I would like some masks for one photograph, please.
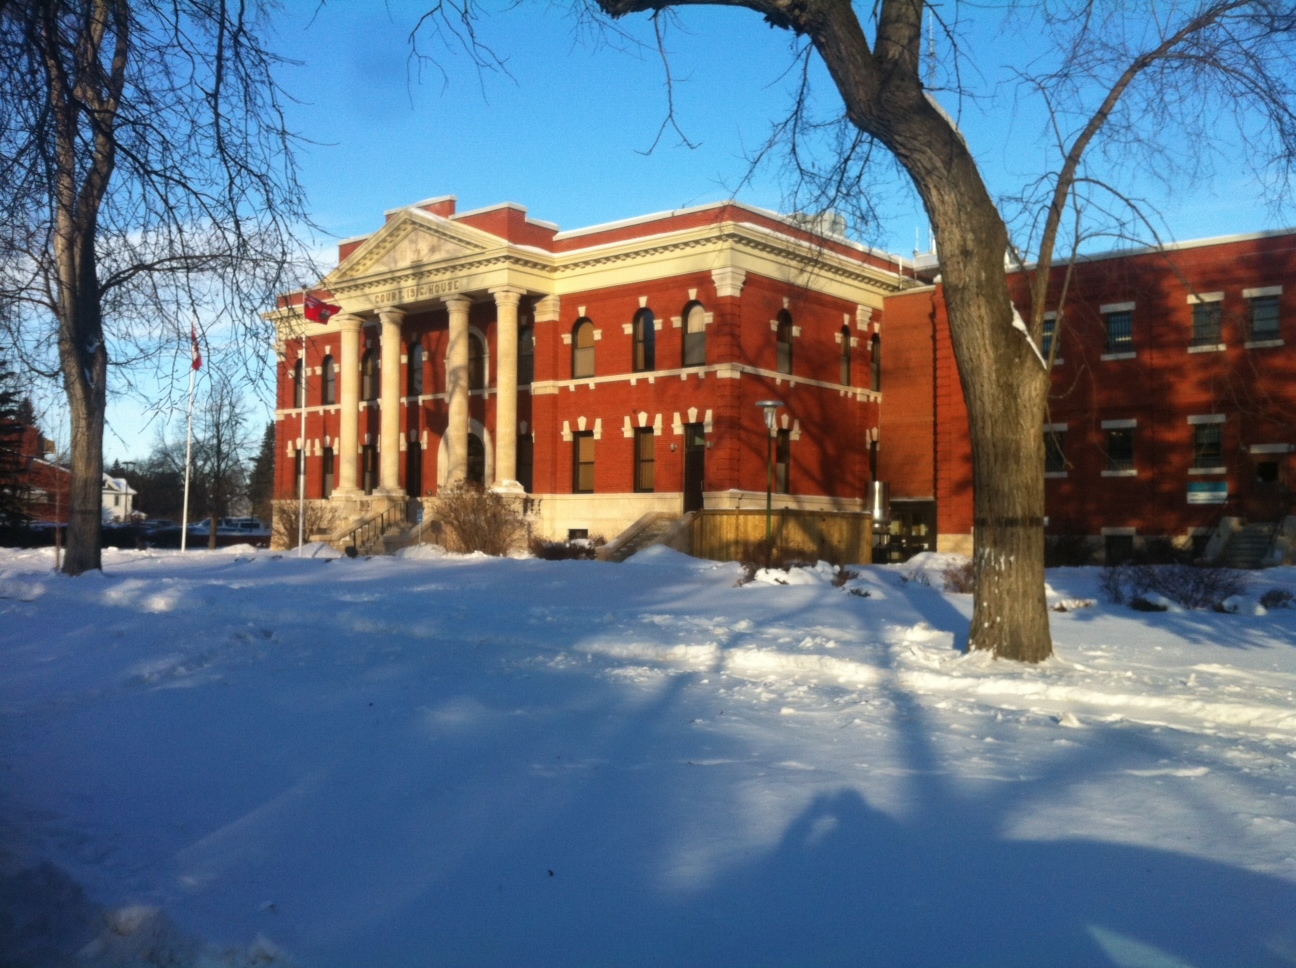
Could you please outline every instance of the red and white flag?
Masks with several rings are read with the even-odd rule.
[[[191,336],[192,352],[191,366],[194,371],[199,370],[202,365],[202,357],[198,338],[196,333],[196,329],[191,323]]]
[[[341,312],[341,307],[327,303],[310,294],[304,294],[303,313],[306,319],[315,322],[326,324],[332,316]]]

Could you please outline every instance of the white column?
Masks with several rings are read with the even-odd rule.
[[[497,366],[496,383],[495,460],[494,467],[497,490],[523,492],[516,478],[517,426],[518,313],[519,301],[526,291],[515,287],[498,287],[490,290],[496,302],[496,354]]]
[[[399,485],[401,368],[400,364],[401,328],[406,312],[392,306],[378,311],[381,323],[380,450],[380,471],[379,492],[391,496],[401,496],[405,493]]]
[[[469,310],[472,299],[461,295],[443,297],[449,313],[449,343],[447,357],[447,386],[449,401],[448,429],[446,442],[447,464],[445,484],[451,486],[464,480],[467,475],[467,444],[469,429],[469,382],[468,378],[469,336]]]
[[[335,317],[333,321],[341,330],[341,348],[339,368],[340,390],[340,438],[337,459],[337,482],[333,493],[333,497],[354,497],[360,493],[357,484],[358,422],[360,387],[360,337],[363,321],[360,317],[350,314],[343,314]]]

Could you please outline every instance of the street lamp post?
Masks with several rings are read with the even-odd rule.
[[[772,448],[775,429],[775,419],[776,411],[784,405],[781,401],[773,400],[757,401],[756,406],[763,410],[765,423],[767,428],[767,490],[766,513],[766,549],[767,559],[772,553],[772,496],[773,474]]]

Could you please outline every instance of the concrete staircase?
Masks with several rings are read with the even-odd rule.
[[[1245,525],[1232,533],[1219,556],[1217,563],[1225,567],[1241,569],[1257,569],[1271,563],[1271,553],[1277,525],[1270,523],[1252,523]]]
[[[601,561],[622,562],[637,552],[652,545],[667,541],[691,520],[692,515],[678,516],[661,512],[650,512],[637,520],[611,542],[598,549],[597,556]]]

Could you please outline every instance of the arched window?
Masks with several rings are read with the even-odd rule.
[[[412,396],[421,396],[424,391],[424,352],[421,343],[416,342],[410,346],[407,356],[408,362],[408,386],[407,395]]]
[[[636,372],[655,370],[655,324],[653,312],[645,307],[636,313],[632,324],[633,340],[633,364],[632,369]]]
[[[880,336],[875,334],[870,341],[871,355],[871,365],[870,388],[875,391],[880,391],[881,387],[881,365]]]
[[[478,333],[469,331],[468,377],[470,390],[483,390],[486,386],[486,350],[483,339]]]
[[[333,355],[326,355],[322,364],[322,405],[335,405],[337,401],[337,373]]]
[[[790,314],[785,310],[779,311],[776,334],[777,344],[777,369],[779,373],[791,374],[793,370],[793,324]]]
[[[850,328],[844,325],[840,331],[841,348],[840,363],[840,384],[847,386],[851,386],[851,365],[852,361]]]
[[[518,340],[518,373],[517,380],[519,385],[530,385],[534,379],[534,356],[535,344],[533,327],[527,326],[519,329]]]
[[[692,302],[684,309],[683,342],[683,366],[702,366],[706,364],[706,312],[700,303]]]
[[[305,407],[305,370],[303,360],[299,358],[295,364],[293,374],[293,397],[294,401],[293,405],[296,409]]]
[[[592,322],[587,318],[581,317],[574,326],[572,336],[572,378],[593,377],[595,372],[594,359],[594,328]]]
[[[378,355],[371,350],[366,350],[362,356],[361,365],[361,393],[363,401],[374,401],[378,399],[379,390],[378,367]]]

